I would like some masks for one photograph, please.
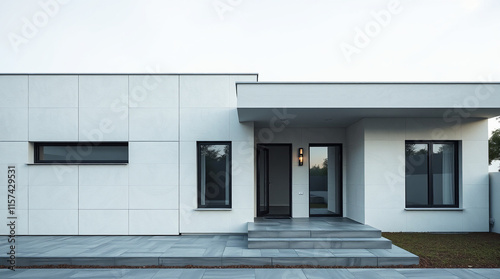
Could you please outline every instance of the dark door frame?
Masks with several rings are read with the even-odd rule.
[[[266,216],[269,212],[269,149],[264,146],[257,146],[256,158],[257,180],[256,178],[257,192],[257,197],[256,201],[257,217]],[[265,200],[264,210],[262,210],[261,201],[261,188],[264,188],[265,194]],[[262,187],[260,186],[261,180],[261,175],[265,175],[265,179],[264,183],[268,186]],[[261,158],[265,161],[265,165],[260,167]],[[262,174],[262,169],[265,168],[264,170],[265,174]],[[260,157],[265,156],[264,159]]]
[[[310,208],[309,209],[309,217],[325,217],[329,216],[334,217],[343,217],[343,208],[344,204],[343,197],[343,187],[344,183],[343,178],[343,147],[342,143],[315,143],[313,144],[309,144],[308,157],[309,155],[308,162],[308,183],[309,193],[308,193],[310,196],[310,189],[311,185],[310,172],[309,172],[311,167],[310,162],[310,148],[313,147],[323,147],[338,146],[340,150],[339,159],[340,159],[340,163],[339,165],[340,169],[339,173],[340,179],[340,200],[341,204],[340,208],[340,212],[337,214],[319,215],[310,213]],[[310,201],[308,204],[309,206],[310,207]]]
[[[260,193],[259,176],[260,168],[258,164],[259,162],[258,158],[259,154],[257,154],[259,151],[259,146],[265,147],[282,146],[287,146],[289,150],[289,160],[288,164],[289,168],[289,204],[288,208],[289,208],[288,216],[292,218],[292,184],[293,186],[292,179],[292,143],[258,143],[257,146],[256,158],[257,180],[256,178],[257,196],[256,202],[257,210],[257,217],[262,217],[267,214],[259,215]],[[267,188],[267,193],[268,201],[269,203],[269,184]],[[269,158],[266,159],[269,160]],[[268,171],[269,174],[269,170]]]

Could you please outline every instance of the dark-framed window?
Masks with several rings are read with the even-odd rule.
[[[97,142],[36,142],[34,145],[34,163],[56,163],[67,164],[90,163],[128,163],[128,142]]]
[[[459,171],[458,164],[458,141],[406,141],[405,146],[405,171],[406,205],[407,208],[429,208],[452,207],[458,207],[458,196],[459,190],[458,175]]]
[[[231,170],[232,166],[231,161],[231,142],[197,142],[197,147],[198,183],[198,208],[231,208]]]

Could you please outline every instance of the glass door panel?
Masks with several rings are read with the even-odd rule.
[[[309,216],[342,216],[342,168],[341,145],[312,145],[309,149]]]

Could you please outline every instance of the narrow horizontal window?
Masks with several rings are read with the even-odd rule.
[[[52,143],[40,142],[34,144],[35,150],[35,163],[58,163],[67,164],[90,163],[128,163],[128,142],[112,142],[100,143],[96,142],[92,143],[88,142],[78,142]]]
[[[198,208],[231,208],[231,143],[227,142],[198,142]]]

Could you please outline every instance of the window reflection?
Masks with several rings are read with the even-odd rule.
[[[128,163],[128,143],[35,143],[35,162],[38,163]]]
[[[309,185],[310,191],[309,195],[310,215],[341,215],[342,205],[342,199],[341,160],[341,150],[340,146],[310,146],[310,152]]]
[[[218,144],[198,143],[199,163],[199,207],[218,207],[225,208],[231,206],[230,189],[231,162],[230,153],[230,144]]]

